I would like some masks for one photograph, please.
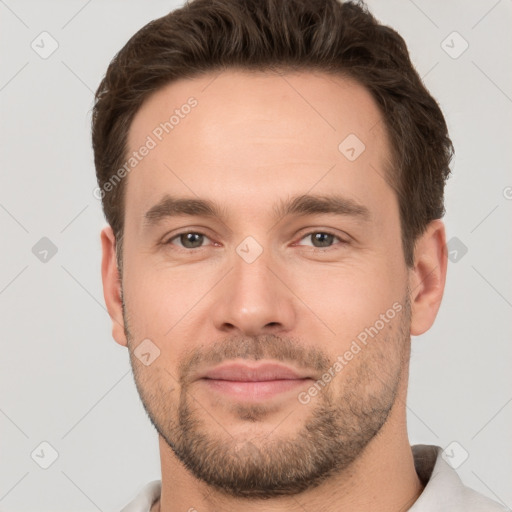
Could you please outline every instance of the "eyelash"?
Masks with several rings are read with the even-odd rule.
[[[337,239],[341,245],[346,245],[349,243],[345,240],[344,240],[339,236],[329,231],[323,230],[315,230],[307,233],[302,236],[299,241],[314,234],[318,234],[318,233],[332,236]],[[183,235],[190,234],[201,235],[209,239],[207,235],[198,231],[183,231],[174,235],[165,242],[164,241],[164,245],[175,245],[171,242],[176,239]],[[321,247],[308,246],[312,248],[312,252],[326,252],[330,250],[335,249],[337,247],[331,246],[323,248]],[[205,248],[205,246],[190,249],[185,247],[175,246],[179,250],[187,252],[193,252]]]

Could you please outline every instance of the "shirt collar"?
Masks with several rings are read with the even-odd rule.
[[[432,512],[442,510],[447,510],[451,512],[484,511],[495,512],[507,510],[494,501],[464,485],[456,471],[442,457],[443,450],[440,446],[419,444],[412,446],[415,468],[420,480],[425,487],[422,493],[409,510],[409,512]]]

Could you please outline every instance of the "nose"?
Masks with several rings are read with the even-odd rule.
[[[234,255],[232,269],[220,284],[213,307],[213,318],[216,328],[220,331],[232,334],[251,336],[274,333],[285,332],[292,330],[296,321],[295,296],[287,285],[283,269],[274,262],[267,251],[263,252],[255,261],[248,262],[237,254]]]

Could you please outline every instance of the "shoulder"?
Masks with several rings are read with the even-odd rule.
[[[431,445],[413,445],[412,449],[416,471],[425,488],[419,498],[409,510],[409,512],[431,512],[441,510],[450,510],[450,512],[512,512],[495,501],[468,487],[464,484],[455,470],[442,456],[443,451],[442,447]]]
[[[160,497],[161,489],[161,480],[155,480],[150,482],[143,487],[136,496],[134,500],[127,504],[120,512],[149,512],[153,503]]]

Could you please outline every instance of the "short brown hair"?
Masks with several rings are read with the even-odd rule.
[[[337,0],[193,0],[166,15],[147,24],[134,35],[114,58],[97,90],[92,119],[92,139],[98,185],[101,191],[126,159],[128,131],[134,116],[142,104],[152,93],[176,79],[196,77],[204,73],[232,68],[263,71],[272,69],[323,71],[353,78],[370,92],[379,105],[391,144],[393,168],[387,173],[386,179],[396,192],[399,204],[402,240],[406,264],[412,267],[415,241],[425,230],[429,222],[444,215],[444,186],[450,172],[449,164],[453,155],[453,146],[448,134],[446,123],[438,104],[425,87],[410,60],[405,42],[396,31],[379,23],[369,12],[363,2],[341,2]],[[116,237],[116,250],[120,266],[124,218],[124,179],[109,192],[101,194],[104,214]]]

